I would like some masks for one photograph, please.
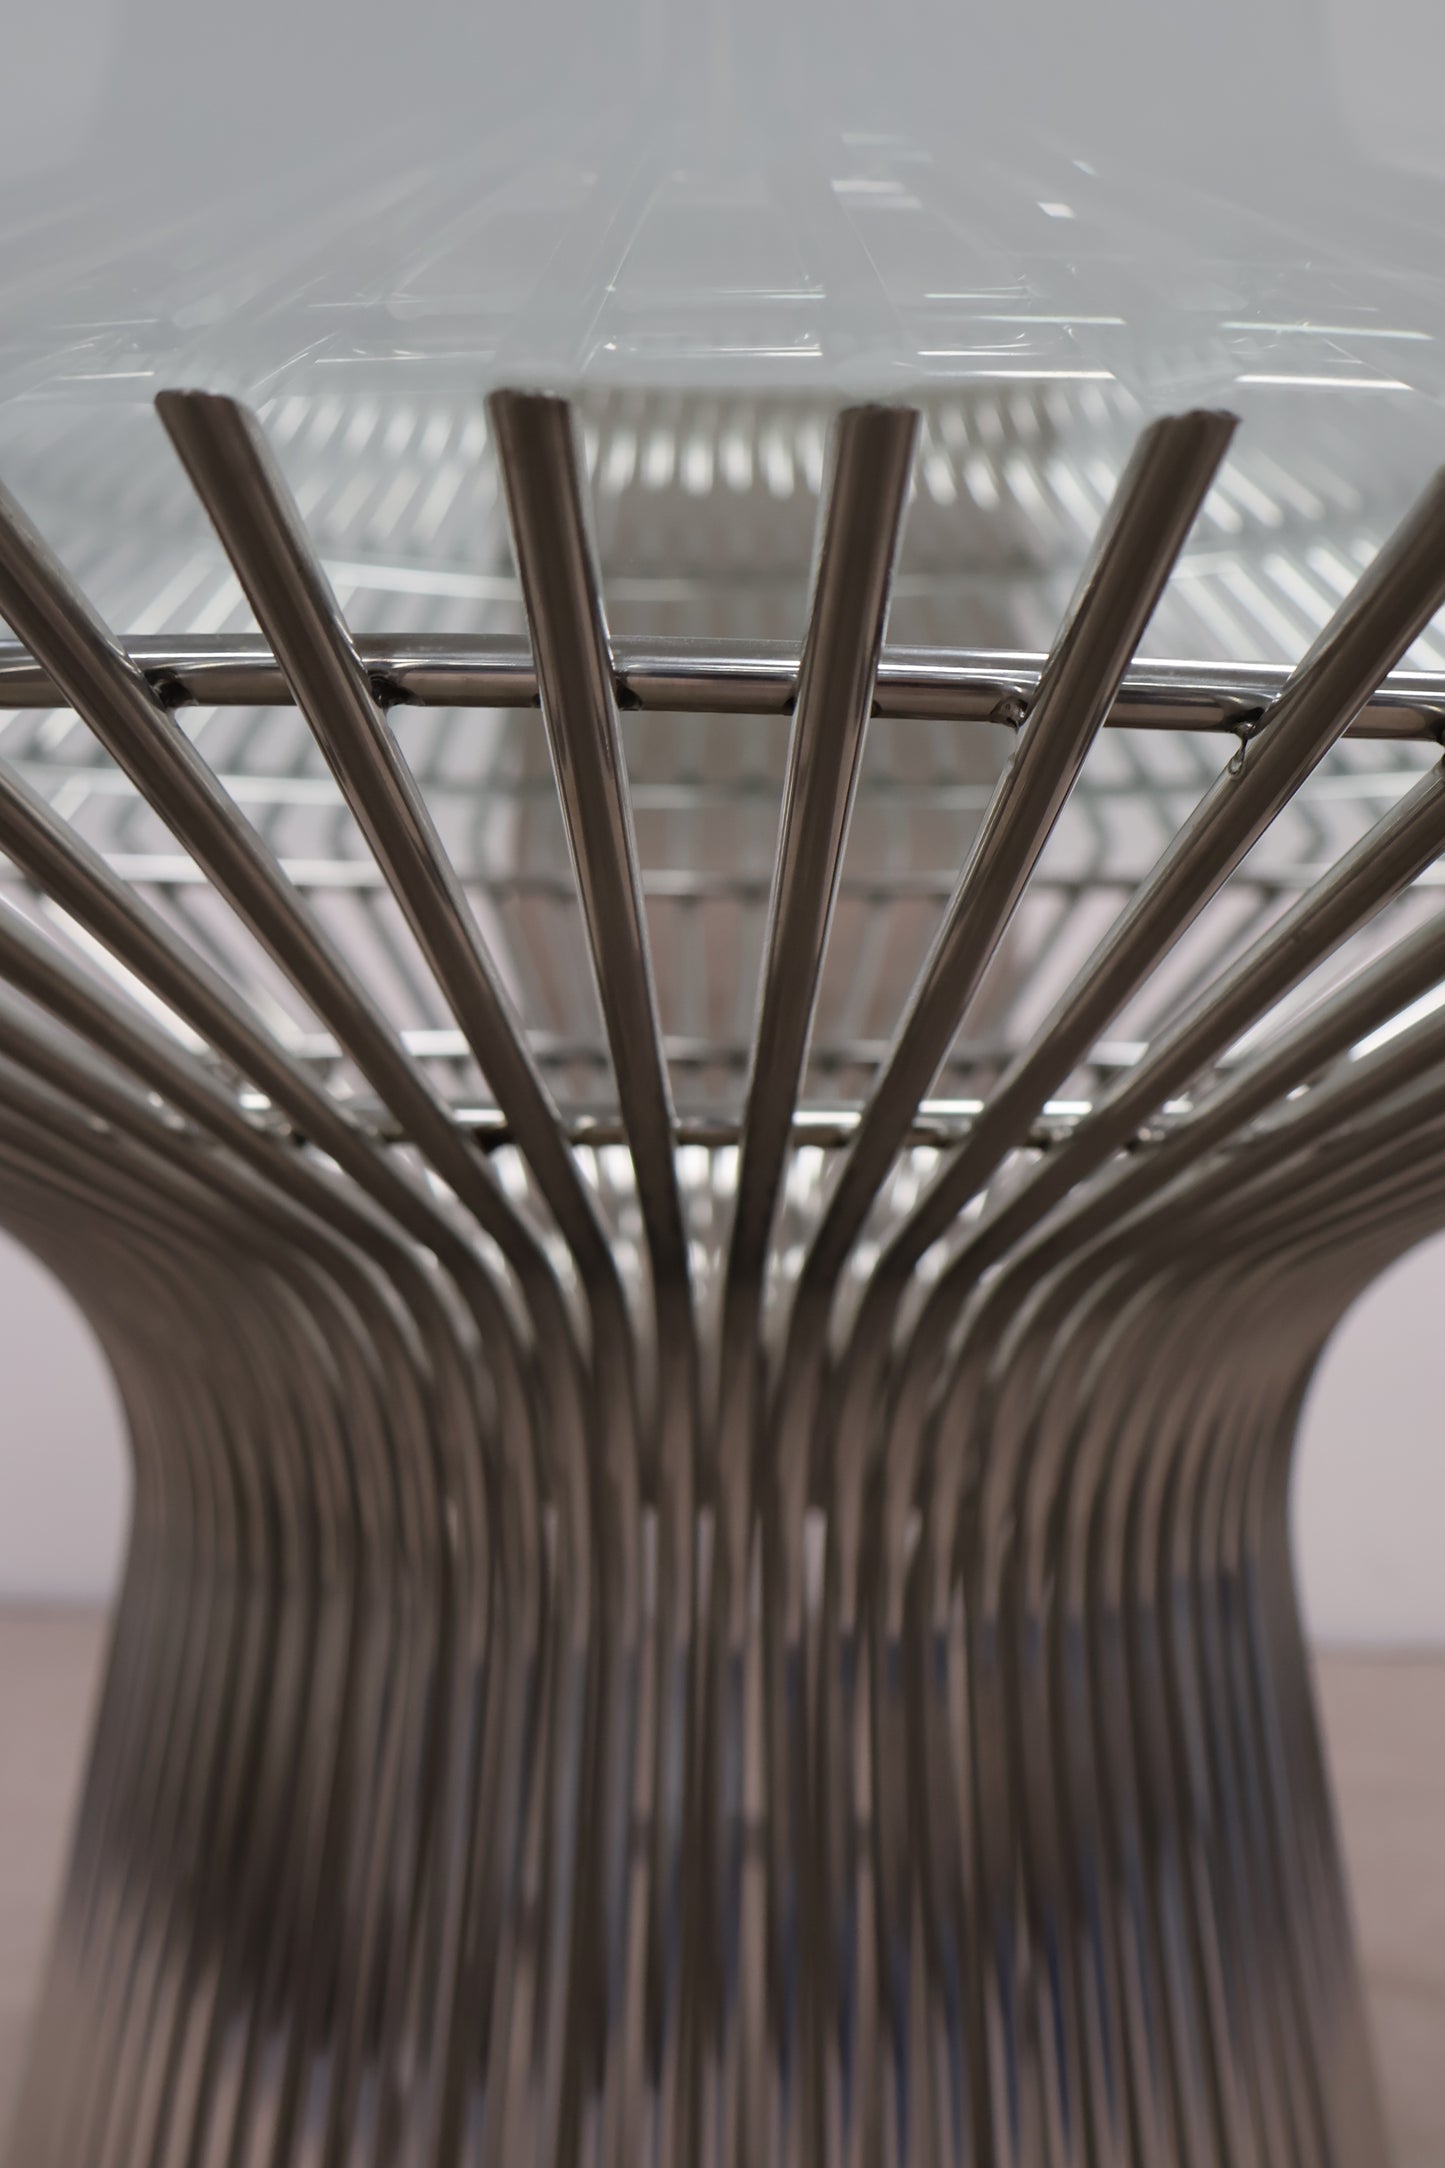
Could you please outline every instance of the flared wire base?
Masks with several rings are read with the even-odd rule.
[[[1088,385],[826,413],[801,400],[497,394],[485,417],[459,408],[163,394],[155,425],[51,414],[4,454],[29,512],[0,497],[0,851],[0,1216],[76,1293],[115,1365],[135,1457],[135,1523],[84,1797],[11,2157],[19,2168],[150,2162],[1051,2163],[1376,2164],[1385,2143],[1287,1549],[1289,1463],[1299,1402],[1332,1326],[1367,1281],[1445,1217],[1445,925],[1434,908],[1445,786],[1432,741],[1445,717],[1445,481],[1398,519],[1408,461],[1303,436],[1288,467],[1201,412],[1144,427],[1117,393]]]

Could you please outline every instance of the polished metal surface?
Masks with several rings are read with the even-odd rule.
[[[909,532],[936,433],[911,407],[845,408],[816,448],[814,557],[765,596],[792,636],[694,626],[708,583],[677,576],[681,631],[613,632],[604,434],[555,397],[497,393],[483,435],[516,569],[486,569],[513,627],[364,634],[281,451],[309,421],[172,391],[157,406],[204,524],[135,638],[120,640],[13,498],[0,495],[0,851],[0,1216],[76,1293],[116,1369],[135,1454],[135,1522],[82,1806],[11,2156],[18,2168],[502,2163],[1375,2168],[1384,2136],[1291,1574],[1286,1510],[1294,1422],[1320,1348],[1361,1287],[1445,1218],[1445,768],[1426,759],[1445,712],[1431,622],[1445,603],[1445,477],[1308,602],[1281,655],[1161,665],[1145,643],[1215,576],[1190,553],[1237,457],[1230,416],[1190,411],[1148,426],[1087,515],[1089,551],[1043,655],[886,641],[904,606],[947,616],[934,570],[909,602]],[[641,609],[687,530],[642,527]],[[209,630],[164,629],[173,602],[206,592]]]
[[[615,704],[645,713],[791,715],[798,693],[799,657],[785,645],[622,636],[610,642],[609,665]],[[504,636],[407,638],[370,634],[353,642],[379,703],[389,707],[523,708],[541,705],[531,651]],[[1046,657],[1026,653],[884,649],[876,672],[872,713],[881,717],[1015,726],[1035,700]],[[1137,664],[1123,674],[1103,721],[1118,728],[1233,734],[1254,721],[1277,695],[1288,675],[1282,664],[1162,661]],[[262,637],[236,634],[194,638],[135,638],[121,644],[170,707],[264,706],[288,703],[293,693],[285,669]],[[1438,742],[1445,733],[1445,672],[1397,671],[1375,688],[1349,724],[1355,737]],[[61,702],[57,684],[19,642],[0,642],[0,709],[50,708]]]

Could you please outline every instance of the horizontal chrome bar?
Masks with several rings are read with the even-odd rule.
[[[941,1152],[955,1148],[968,1134],[985,1102],[979,1098],[922,1101],[900,1149],[932,1148]],[[790,1146],[837,1150],[854,1142],[862,1112],[857,1106],[796,1108],[790,1124]],[[479,1149],[489,1154],[517,1144],[516,1132],[496,1105],[460,1103],[451,1109],[454,1121]],[[727,1116],[690,1115],[674,1119],[670,1132],[672,1147],[715,1151],[738,1145],[741,1132],[739,1121]],[[569,1146],[578,1149],[628,1148],[626,1128],[615,1112],[571,1112],[561,1120]],[[1066,1140],[1093,1109],[1091,1100],[1048,1103],[1026,1139],[1030,1150],[1050,1151]],[[402,1127],[373,1100],[352,1100],[349,1111],[364,1122],[380,1141],[390,1144],[409,1142]],[[264,1113],[269,1104],[261,1094],[243,1093],[239,1104],[252,1115]],[[1137,1149],[1158,1143],[1166,1127],[1156,1124],[1139,1134]]]
[[[644,896],[679,905],[718,903],[762,908],[767,902],[770,884],[767,875],[728,872],[710,873],[684,868],[648,868],[641,879]],[[956,886],[956,875],[945,868],[895,874],[840,877],[838,895],[868,905],[947,903]],[[279,862],[288,880],[297,891],[378,895],[387,892],[386,876],[371,859],[285,858]],[[575,894],[565,875],[545,869],[497,873],[475,864],[459,869],[464,888],[500,900],[541,899],[552,904],[571,904]],[[210,885],[203,869],[180,852],[106,852],[104,861],[113,873],[128,883],[164,889],[205,888]],[[1091,866],[1076,874],[1046,870],[1033,877],[1034,893],[1065,896],[1129,894],[1141,878],[1137,867],[1096,871]],[[1289,896],[1311,886],[1322,874],[1318,863],[1244,869],[1232,882],[1233,893]],[[1436,865],[1418,875],[1416,886],[1435,888],[1445,884],[1445,865]],[[0,856],[0,885],[16,877],[12,864]]]
[[[796,697],[799,656],[788,644],[621,637],[612,642],[615,695],[621,709],[651,712],[788,716]],[[420,641],[380,634],[355,638],[379,698],[388,706],[518,709],[539,705],[530,649],[508,636],[436,635]],[[896,648],[883,650],[873,710],[879,718],[1018,725],[1036,688],[1046,658],[1035,653]],[[1127,673],[1106,720],[1113,727],[1226,734],[1238,730],[1277,695],[1290,673],[1284,666],[1159,659],[1134,664]],[[224,634],[189,638],[151,637],[123,640],[125,650],[169,706],[290,706],[291,693],[279,665],[258,635]],[[1438,742],[1445,738],[1445,673],[1397,671],[1375,692],[1350,728],[1355,737]],[[0,641],[0,709],[55,708],[66,704],[55,684],[18,641]]]

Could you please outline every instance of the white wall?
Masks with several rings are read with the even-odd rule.
[[[0,1234],[0,1598],[55,1601],[92,1599],[110,1593],[118,1574],[128,1507],[129,1480],[118,1399],[107,1367],[87,1325],[61,1286],[12,1240]]]
[[[1445,1643],[1445,1393],[1442,1389],[1442,1347],[1445,1343],[1445,1235],[1418,1248],[1366,1291],[1327,1349],[1306,1405],[1294,1500],[1295,1541],[1306,1613],[1317,1638],[1337,1642]]]
[[[1445,1643],[1445,1397],[1441,1390],[1442,1293],[1445,1289],[1445,1236],[1414,1253],[1367,1293],[1330,1347],[1308,1404],[1294,1502],[1305,1609],[1316,1637],[1332,1642]],[[122,1547],[128,1485],[117,1401],[100,1354],[62,1288],[14,1243],[0,1236],[0,1598],[54,1600],[103,1597],[113,1587]]]

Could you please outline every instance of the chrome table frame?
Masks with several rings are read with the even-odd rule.
[[[135,1456],[135,1521],[74,1848],[11,2157],[20,2164],[474,2162],[1372,2163],[1384,2157],[1379,2103],[1289,1561],[1285,1500],[1299,1402],[1329,1330],[1368,1280],[1445,1219],[1445,1013],[1411,1011],[1445,974],[1445,918],[1428,918],[1308,1009],[1270,1017],[1445,852],[1445,769],[1434,767],[1203,984],[1083,1111],[1051,1121],[1058,1095],[1346,734],[1434,740],[1445,686],[1398,666],[1445,599],[1445,479],[1432,482],[1296,668],[1213,670],[1132,660],[1231,438],[1228,417],[1190,413],[1144,431],[1048,657],[901,654],[883,636],[915,445],[909,409],[854,408],[836,421],[807,628],[799,652],[609,639],[567,406],[505,392],[490,407],[531,642],[354,640],[257,421],[230,399],[167,392],[159,411],[261,629],[207,641],[116,640],[11,500],[0,498],[0,706],[69,706],[312,1013],[372,1096],[346,1096],[14,766],[0,767],[0,846],[29,888],[125,970],[119,984],[21,909],[0,906],[0,1212],[76,1294],[116,1370]],[[632,707],[787,717],[788,751],[741,1119],[693,1126],[674,1109],[619,715]],[[586,1125],[560,1103],[405,755],[408,705],[541,707],[617,1095],[613,1117]],[[1016,742],[861,1108],[810,1106],[806,1067],[867,731],[875,715],[1006,723]],[[967,1114],[930,1115],[930,1092],[1104,727],[1235,732],[1240,746],[1046,1018]],[[483,1134],[460,1114],[182,726],[193,703],[295,703],[494,1101]]]

